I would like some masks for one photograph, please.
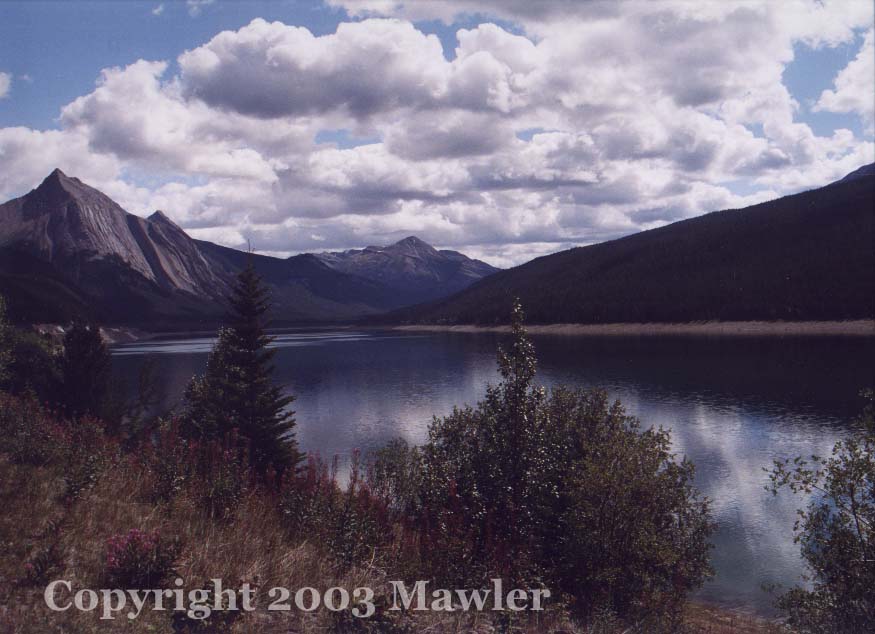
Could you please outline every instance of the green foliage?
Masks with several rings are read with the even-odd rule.
[[[372,492],[386,503],[388,508],[401,517],[414,517],[419,511],[419,484],[422,478],[421,469],[421,456],[418,448],[407,444],[404,439],[395,439],[383,447],[374,451],[370,457],[368,473],[368,484]]]
[[[239,451],[236,437],[232,433],[223,444],[213,441],[204,446],[196,448],[199,460],[196,465],[196,475],[198,479],[197,491],[200,502],[212,518],[225,519],[231,517],[247,490],[249,471],[249,465]]]
[[[59,349],[49,338],[32,331],[18,329],[10,334],[11,350],[11,361],[7,386],[10,392],[17,394],[31,393],[43,402],[57,402],[60,389]]]
[[[875,483],[875,424],[873,420],[873,394],[870,390],[864,393],[869,402],[858,424],[860,430],[856,435],[836,443],[830,457],[811,456],[808,460],[799,457],[776,463],[771,473],[771,490],[775,493],[785,487],[798,494],[815,495],[806,508],[799,510],[795,528],[797,541],[810,571],[811,588],[795,587],[780,598],[778,604],[788,617],[789,625],[796,631],[806,634],[859,634],[870,632],[875,620]]]
[[[713,529],[707,500],[702,499],[692,484],[693,466],[687,461],[676,461],[670,451],[670,435],[662,429],[642,430],[637,420],[626,415],[619,403],[610,404],[604,392],[558,388],[549,393],[533,384],[536,366],[533,346],[526,336],[521,308],[516,304],[513,315],[513,344],[499,353],[500,384],[488,388],[485,400],[473,408],[455,409],[450,416],[434,420],[416,468],[397,469],[395,465],[416,461],[397,447],[376,458],[374,472],[390,475],[383,489],[400,491],[406,499],[409,479],[418,483],[420,500],[414,504],[404,500],[400,506],[417,509],[422,561],[427,575],[453,587],[480,587],[492,576],[501,576],[518,587],[546,586],[567,596],[577,613],[587,619],[607,609],[630,621],[677,615],[685,597],[710,574],[708,538]]]
[[[84,493],[94,487],[101,475],[118,460],[118,447],[114,440],[106,436],[103,424],[93,417],[87,416],[77,420],[75,425],[69,425],[64,429],[63,458],[65,464],[64,477],[65,488],[63,498],[65,502],[72,503]]]
[[[102,416],[107,401],[110,375],[110,355],[97,327],[77,320],[66,332],[63,341],[63,354],[60,361],[61,385],[61,398],[69,413],[73,416],[91,415]]]
[[[348,484],[345,489],[341,489],[336,480],[336,462],[330,471],[326,464],[312,455],[296,477],[285,480],[281,494],[279,508],[284,517],[289,533],[297,538],[312,540],[323,545],[334,563],[344,570],[353,565],[373,558],[377,550],[386,544],[391,536],[390,519],[381,500],[377,499],[363,480],[357,452],[353,457]]]
[[[31,396],[19,399],[0,392],[0,448],[9,455],[11,460],[16,464],[44,465],[56,458],[63,452],[63,446],[56,441],[60,435],[60,430],[49,413]]]
[[[268,292],[250,263],[238,276],[229,301],[231,306],[230,326],[219,331],[218,339],[210,356],[204,375],[193,379],[186,392],[186,409],[183,419],[183,432],[192,438],[220,440],[237,428],[241,437],[248,442],[251,462],[261,473],[271,469],[279,471],[295,467],[301,460],[294,435],[295,421],[287,407],[294,399],[290,396],[283,396],[279,388],[271,383],[273,350],[267,348],[272,339],[264,331],[264,320],[269,307]]]

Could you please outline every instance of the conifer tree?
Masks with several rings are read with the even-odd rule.
[[[98,327],[81,321],[77,321],[66,331],[63,342],[63,354],[60,360],[61,380],[61,397],[70,414],[77,416],[87,415],[102,416],[107,401],[110,373],[110,355],[101,335]]]
[[[295,398],[282,395],[280,389],[271,383],[273,350],[267,348],[272,339],[265,331],[265,317],[269,307],[269,294],[250,261],[238,276],[230,297],[229,326],[219,331],[217,342],[210,356],[204,375],[193,379],[186,392],[187,409],[183,418],[184,430],[190,436],[206,439],[223,440],[232,429],[237,429],[239,435],[249,443],[251,463],[261,472],[271,467],[278,471],[295,467],[302,457],[298,449],[294,434],[295,425],[294,414],[286,408]]]

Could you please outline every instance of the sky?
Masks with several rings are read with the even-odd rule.
[[[0,0],[0,199],[6,200],[32,190],[56,167],[104,191],[130,212],[145,216],[160,208],[194,237],[275,255],[386,245],[410,235],[505,267],[566,248],[604,241],[720,209],[737,208],[830,183],[875,158],[875,50],[872,0],[667,1],[359,0],[17,2]]]

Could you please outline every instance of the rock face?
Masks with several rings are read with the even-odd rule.
[[[492,268],[453,252],[438,252],[421,241],[412,238],[382,250],[370,248],[358,253],[368,253],[358,268],[339,253],[336,263],[329,257],[306,254],[285,259],[249,254],[191,238],[160,210],[145,219],[129,213],[101,192],[55,169],[34,191],[0,206],[0,292],[8,298],[13,319],[28,322],[60,322],[82,315],[107,324],[132,325],[147,328],[174,328],[213,327],[225,313],[225,299],[235,276],[250,260],[271,289],[275,324],[348,320],[405,306],[443,291],[443,296],[470,284]],[[417,286],[418,280],[425,284],[425,293]]]
[[[56,169],[34,190],[25,196],[0,206],[0,245],[17,244],[23,249],[51,263],[66,261],[69,257],[97,258],[118,256],[129,268],[154,281],[155,276],[130,228],[126,212],[107,196]]]
[[[63,269],[79,280],[89,272],[91,263],[112,261],[164,289],[210,298],[227,288],[227,281],[215,275],[193,240],[160,211],[145,219],[128,213],[103,193],[56,169],[34,190],[25,196],[0,206],[0,247],[10,246]]]
[[[475,282],[498,271],[495,267],[481,261],[469,258],[461,253],[449,250],[437,250],[414,235],[385,247],[368,246],[364,249],[318,254],[318,258],[335,270],[355,275],[381,283],[404,292],[409,303],[419,303],[444,297],[468,287]]]

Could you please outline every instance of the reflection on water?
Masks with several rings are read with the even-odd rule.
[[[672,430],[675,449],[696,462],[698,487],[711,499],[718,526],[712,559],[718,575],[700,592],[702,598],[768,612],[771,598],[760,589],[763,583],[793,584],[803,570],[791,533],[798,502],[790,497],[774,497],[763,489],[767,481],[763,469],[778,457],[828,452],[861,406],[858,390],[873,384],[873,341],[858,339],[762,339],[534,337],[540,358],[539,382],[605,388],[648,426],[657,424]],[[486,382],[497,380],[494,351],[503,337],[490,334],[417,334],[344,330],[312,331],[278,334],[275,380],[296,397],[295,406],[300,447],[326,455],[348,455],[352,449],[370,450],[399,435],[412,443],[423,442],[431,416],[449,413],[454,405],[472,404],[482,397]],[[122,345],[113,349],[115,370],[133,379],[145,357],[152,355],[165,390],[167,406],[177,403],[190,376],[202,370],[213,339],[193,338]]]

